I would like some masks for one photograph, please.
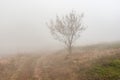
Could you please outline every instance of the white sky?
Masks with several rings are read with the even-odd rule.
[[[45,23],[50,21],[48,20],[53,19],[55,19],[56,14],[61,16],[68,13],[72,10],[76,10],[77,13],[82,13],[83,11],[85,15],[84,19],[84,23],[88,25],[88,27],[85,32],[82,33],[81,38],[75,43],[78,45],[83,45],[96,43],[103,42],[119,41],[120,39],[120,1],[118,0],[0,0],[0,54],[4,53],[8,53],[14,52],[42,50],[54,49],[58,48],[64,45],[57,41],[53,39],[53,38],[50,34],[48,29]]]

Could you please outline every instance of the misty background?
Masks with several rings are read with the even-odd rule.
[[[80,39],[75,42],[75,45],[81,45],[79,46],[106,42],[120,41],[120,1],[118,0],[0,0],[0,54],[10,53],[25,52],[39,51],[56,50],[62,48],[64,44],[60,43],[60,42],[53,39],[47,26],[46,27],[46,22],[48,22],[52,19],[54,20],[56,16],[57,15],[62,16],[69,13],[71,10],[75,10],[78,14],[84,13],[85,17],[84,15],[83,21],[88,27],[81,35]]]

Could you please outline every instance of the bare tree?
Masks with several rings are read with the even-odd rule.
[[[85,26],[84,26],[82,21],[83,15],[84,14],[80,14],[80,15],[75,12],[76,11],[71,11],[70,13],[60,18],[59,16],[56,16],[56,20],[55,21],[51,20],[52,21],[48,24],[49,30],[50,28],[51,33],[54,37],[55,39],[59,40],[59,41],[64,43],[65,44],[67,49],[70,55],[72,53],[72,49],[73,43],[74,42],[80,37],[81,32],[85,30]]]

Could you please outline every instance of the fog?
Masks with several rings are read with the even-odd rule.
[[[61,15],[67,14],[72,10],[76,10],[77,13],[84,13],[84,15],[85,15],[83,20],[84,22],[88,27],[81,35],[80,39],[74,44],[77,45],[85,45],[99,43],[104,42],[108,42],[119,41],[120,39],[120,1],[118,0],[0,0],[0,54],[4,54],[20,52],[26,52],[39,51],[56,50],[62,48],[63,44],[58,41],[54,40],[50,33],[50,32],[47,26],[46,27],[46,22],[48,22],[52,19],[55,19],[56,15],[63,16]]]

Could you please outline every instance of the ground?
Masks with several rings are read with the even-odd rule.
[[[107,45],[97,45],[85,47],[77,47],[73,49],[73,53],[71,55],[70,54],[68,59],[65,58],[67,54],[64,50],[50,54],[18,54],[5,57],[2,57],[0,60],[0,80],[119,80],[120,76],[120,72],[119,74],[120,68],[120,59],[119,61],[120,56],[118,56],[120,53],[120,46],[117,44],[110,44],[112,45],[105,44]],[[98,75],[94,77],[90,75],[96,75],[94,74]],[[109,78],[106,77],[110,74]],[[117,56],[118,57],[113,57],[113,56]],[[105,66],[108,65],[110,66]],[[104,78],[106,79],[103,79]]]

